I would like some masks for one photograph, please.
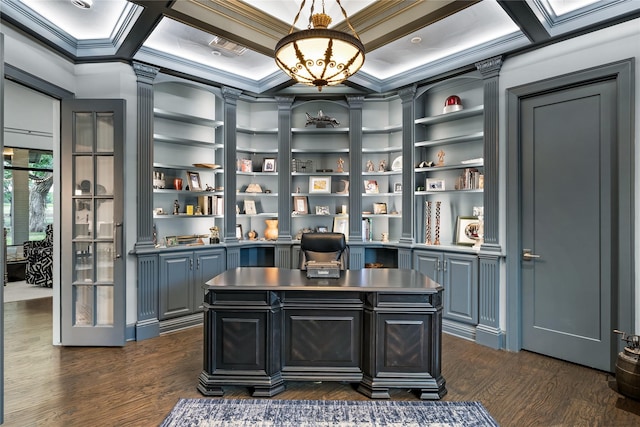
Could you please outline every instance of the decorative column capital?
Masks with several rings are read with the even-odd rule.
[[[364,96],[347,96],[347,101],[350,107],[353,108],[362,108],[364,103]]]
[[[277,102],[279,110],[283,109],[285,110],[289,110],[294,101],[294,97],[290,96],[276,96],[275,98]]]
[[[228,87],[224,86],[226,87],[222,87],[222,94],[224,98],[224,100],[228,103],[236,103],[242,93],[242,91],[234,88]]]
[[[502,56],[498,56],[481,61],[475,63],[477,70],[481,73],[483,78],[490,78],[495,77],[499,74],[502,64]]]
[[[147,83],[151,84],[156,77],[160,70],[159,68],[152,66],[136,62],[133,62],[132,66],[137,77],[137,81],[140,82]]]
[[[412,86],[404,88],[399,90],[398,94],[401,99],[403,103],[414,100],[417,89],[417,85],[412,85]]]

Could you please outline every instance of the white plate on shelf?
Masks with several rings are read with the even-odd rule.
[[[391,169],[393,171],[401,171],[402,169],[402,156],[399,156],[395,158],[392,164]]]

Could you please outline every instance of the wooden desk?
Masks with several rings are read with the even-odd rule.
[[[358,391],[371,398],[389,398],[389,388],[417,389],[421,399],[439,399],[447,393],[441,371],[442,286],[415,270],[385,269],[346,270],[339,279],[307,279],[305,271],[273,268],[239,268],[224,272],[206,283],[204,323],[204,366],[199,378],[198,390],[206,396],[222,396],[225,384],[252,387],[254,396],[271,397],[284,390],[286,381],[343,381],[359,383]]]

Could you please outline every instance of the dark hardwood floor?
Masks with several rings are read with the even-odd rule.
[[[196,327],[144,341],[127,343],[124,348],[66,348],[51,345],[52,339],[51,298],[5,303],[5,426],[158,426],[180,398],[202,398],[196,388],[202,365],[202,327]],[[494,350],[444,334],[443,339],[443,374],[447,382],[448,393],[443,400],[458,401],[480,401],[501,426],[640,426],[640,403],[626,398],[615,392],[615,379],[609,374],[524,351],[516,353]],[[368,400],[349,384],[335,383],[296,383],[289,383],[287,389],[275,399],[329,399]],[[224,398],[252,398],[246,388],[227,388]],[[419,400],[407,390],[394,390],[391,398],[397,400]]]

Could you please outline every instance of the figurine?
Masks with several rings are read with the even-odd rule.
[[[215,244],[220,243],[219,234],[219,230],[217,226],[213,226],[209,229],[211,234],[210,233],[209,243],[211,244]]]
[[[343,169],[344,163],[344,159],[340,158],[339,158],[337,162],[337,172],[340,173],[344,172],[344,167]]]
[[[179,215],[179,210],[180,206],[178,200],[174,200],[174,204],[173,215]]]
[[[437,166],[444,166],[444,162],[445,152],[442,150],[440,150],[437,154],[438,158],[438,162]]]
[[[367,163],[367,172],[373,172],[374,170],[374,165],[372,161],[370,160],[368,160]]]
[[[381,172],[385,172],[386,170],[386,161],[387,160],[383,159],[379,162],[379,166],[378,171]]]
[[[305,127],[311,124],[315,124],[316,128],[324,128],[328,126],[335,127],[340,124],[336,119],[325,115],[320,109],[316,117],[311,116],[309,113],[306,113],[307,121]]]

